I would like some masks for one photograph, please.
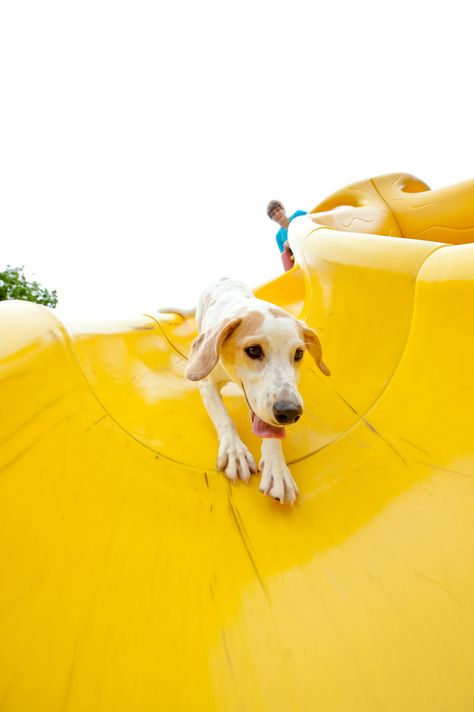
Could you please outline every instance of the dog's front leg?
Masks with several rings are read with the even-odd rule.
[[[282,448],[281,440],[276,438],[264,438],[262,444],[262,458],[260,462],[259,467],[262,473],[260,485],[260,491],[266,495],[269,494],[275,499],[282,503],[286,502],[292,504],[294,503],[299,493],[297,486],[289,470],[285,460]]]
[[[257,468],[253,457],[248,449],[240,439],[235,426],[226,409],[221,397],[218,383],[211,377],[200,382],[199,386],[203,402],[217,432],[219,443],[217,463],[217,469],[225,472],[226,476],[234,482],[239,478],[246,481],[250,478],[251,474],[256,472]]]

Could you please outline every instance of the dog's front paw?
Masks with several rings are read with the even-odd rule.
[[[257,471],[255,461],[251,453],[238,436],[234,435],[222,439],[219,445],[217,464],[217,469],[225,472],[226,476],[235,483],[239,479],[244,481],[248,481],[252,473]]]
[[[285,462],[279,458],[262,458],[259,464],[259,468],[262,473],[259,490],[266,495],[269,494],[275,499],[283,503],[293,504],[299,495],[299,491],[295,482]]]

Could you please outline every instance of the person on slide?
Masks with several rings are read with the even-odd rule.
[[[283,204],[277,200],[271,200],[267,207],[267,214],[269,218],[279,224],[280,228],[276,234],[276,240],[281,256],[285,272],[293,267],[294,261],[294,257],[288,242],[288,227],[291,221],[296,217],[306,215],[307,211],[298,210],[288,217],[286,214]]]

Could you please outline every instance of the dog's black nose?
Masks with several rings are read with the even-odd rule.
[[[298,421],[302,413],[302,408],[299,404],[287,401],[278,401],[273,406],[273,413],[278,423],[285,425],[293,424]]]

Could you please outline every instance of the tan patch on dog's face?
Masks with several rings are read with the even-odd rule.
[[[264,316],[261,312],[255,311],[251,311],[244,315],[239,326],[229,339],[224,342],[221,349],[222,356],[226,363],[234,365],[239,357],[242,358],[242,352],[245,347],[255,339],[255,343],[262,343],[264,336],[259,332],[264,320]]]
[[[264,320],[264,316],[261,312],[255,311],[251,311],[244,315],[238,331],[236,334],[236,338],[240,341],[251,335],[257,334],[260,327]]]
[[[268,310],[269,313],[276,318],[292,318],[291,315],[290,315],[283,310],[275,307],[270,307]]]

